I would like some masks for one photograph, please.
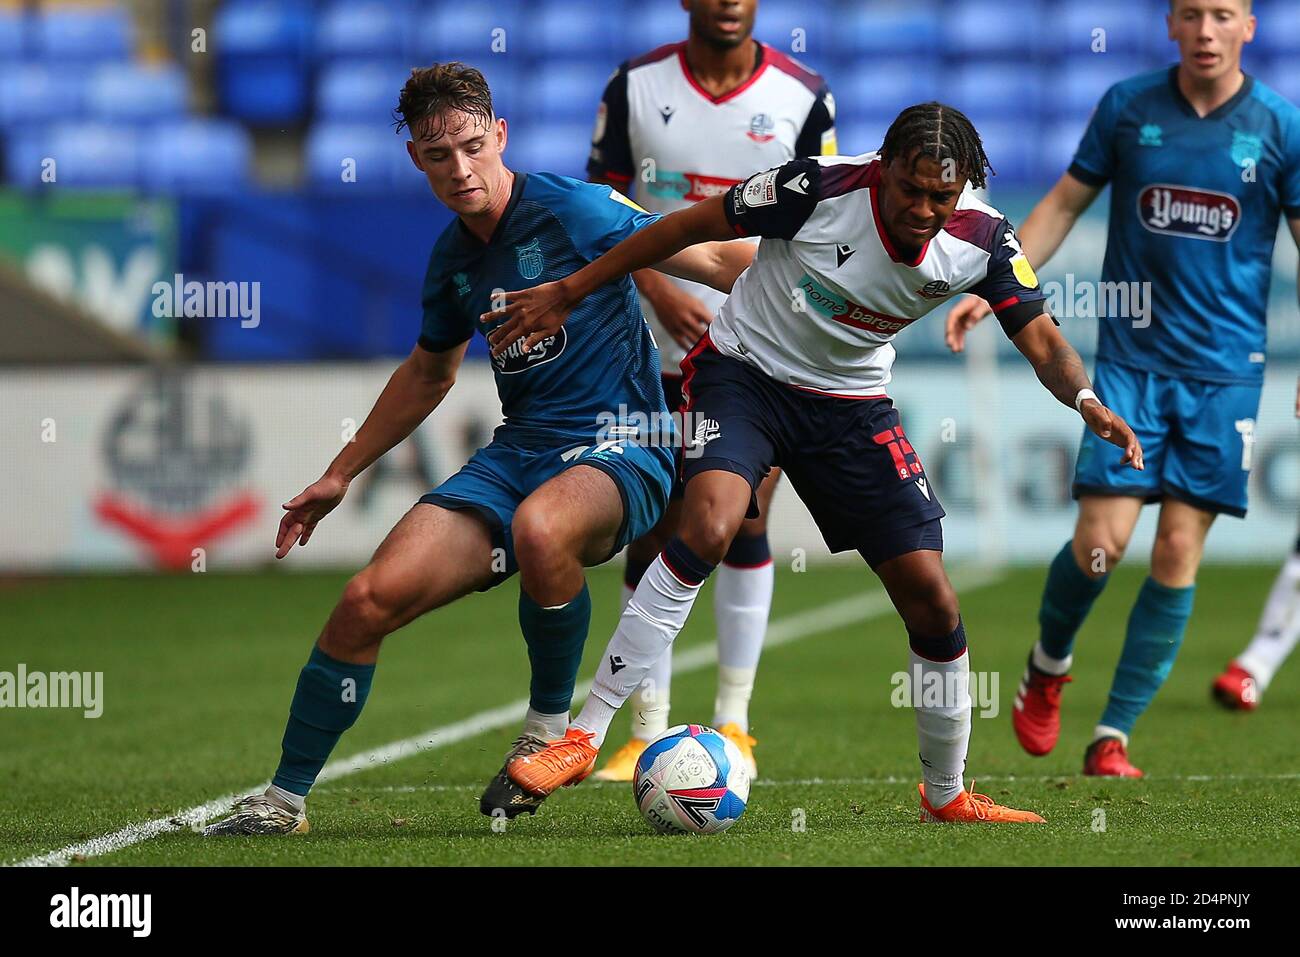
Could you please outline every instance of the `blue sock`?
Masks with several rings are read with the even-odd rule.
[[[1051,563],[1041,602],[1039,614],[1040,642],[1044,652],[1052,658],[1064,659],[1070,656],[1077,633],[1094,602],[1105,586],[1109,575],[1096,579],[1091,578],[1078,567],[1072,552],[1072,542],[1067,542]]]
[[[590,623],[591,605],[589,590],[584,582],[581,592],[560,608],[546,608],[539,605],[521,589],[519,603],[519,621],[527,645],[532,671],[530,690],[530,707],[536,712],[549,715],[568,713]]]
[[[342,734],[354,724],[363,707],[371,686],[375,665],[361,665],[338,661],[315,647],[300,674],[282,742],[282,758],[272,783],[294,794],[306,796]]]
[[[1101,724],[1128,734],[1169,674],[1181,643],[1193,606],[1195,587],[1167,588],[1148,576],[1143,585],[1129,617],[1125,641]]]

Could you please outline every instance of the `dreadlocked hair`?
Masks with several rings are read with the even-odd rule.
[[[936,101],[910,106],[900,113],[887,131],[880,153],[885,164],[897,158],[913,164],[923,156],[942,164],[950,160],[955,166],[955,171],[966,176],[972,186],[978,189],[987,186],[986,170],[996,175],[984,151],[980,136],[968,118],[959,110]]]

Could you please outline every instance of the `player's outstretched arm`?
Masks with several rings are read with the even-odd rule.
[[[1120,464],[1129,464],[1136,470],[1144,470],[1142,448],[1132,430],[1122,418],[1104,406],[1091,390],[1091,385],[1078,354],[1063,336],[1049,315],[1043,313],[1029,323],[1012,338],[1013,343],[1030,362],[1041,383],[1063,404],[1076,407],[1090,430],[1100,437],[1125,450]],[[1088,396],[1080,401],[1081,393]]]
[[[1101,189],[1084,183],[1067,171],[1035,207],[1017,233],[1025,256],[1035,269],[1042,267],[1053,257],[1079,218],[1099,195]],[[978,296],[966,295],[954,304],[946,317],[945,340],[952,353],[961,353],[964,349],[966,334],[991,313],[990,305]]]
[[[395,371],[382,391],[370,413],[353,438],[335,458],[322,477],[282,506],[285,510],[276,537],[276,559],[284,558],[296,543],[305,546],[318,523],[342,501],[352,479],[411,433],[443,399],[453,384],[468,343],[442,352],[429,352],[418,345]]]
[[[717,196],[666,216],[620,242],[606,253],[567,277],[524,290],[505,293],[503,309],[481,316],[484,321],[505,319],[488,337],[495,355],[499,355],[522,338],[525,352],[542,340],[557,333],[574,307],[597,288],[640,269],[660,264],[695,244],[722,242],[736,237],[724,213],[724,196]],[[683,277],[709,282],[707,277],[677,273]],[[703,268],[717,268],[718,264],[709,265],[696,261]],[[740,264],[738,259],[729,266],[723,263],[725,269]]]

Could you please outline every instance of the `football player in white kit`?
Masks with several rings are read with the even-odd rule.
[[[689,37],[624,62],[609,80],[598,110],[587,177],[624,191],[649,211],[665,214],[722,194],[752,173],[799,157],[835,154],[834,101],[824,80],[799,62],[752,37],[758,0],[681,0],[689,15]],[[719,663],[713,725],[740,748],[753,778],[756,774],[748,710],[772,601],[774,572],[765,523],[780,472],[774,468],[757,489],[758,516],[744,520],[715,575],[714,598]],[[681,360],[706,329],[727,296],[709,287],[647,269],[634,273],[643,310],[659,345],[667,407],[676,411],[681,405]],[[644,746],[668,728],[672,662],[671,645],[651,668],[635,696],[631,737],[595,776],[601,780],[630,781]],[[627,547],[623,595],[625,605],[648,567],[675,533],[681,514],[681,483],[677,484],[665,516],[653,531]]]
[[[684,455],[685,500],[678,533],[646,572],[602,657],[588,700],[562,739],[507,764],[508,777],[528,793],[545,794],[589,775],[612,717],[682,627],[703,581],[722,558],[745,515],[754,513],[754,490],[770,465],[781,465],[833,551],[858,550],[883,583],[910,634],[910,672],[945,693],[914,701],[923,783],[918,786],[922,822],[1042,822],[1036,813],[1005,807],[966,789],[963,779],[971,724],[967,644],[957,599],[942,564],[941,507],[887,394],[896,333],[961,291],[986,298],[1006,332],[1057,401],[1076,408],[1090,430],[1123,450],[1124,461],[1141,470],[1142,450],[1129,426],[1097,400],[1079,358],[1045,309],[1043,293],[1008,221],[966,188],[983,186],[988,163],[977,132],[962,113],[934,101],[908,108],[892,123],[879,153],[799,160],[753,176],[723,196],[668,215],[565,279],[506,295],[505,322],[488,337],[497,352],[522,339],[525,350],[558,330],[575,304],[599,286],[696,243],[734,236],[762,236],[759,250],[707,332],[684,360],[686,407],[696,414],[698,455]]]

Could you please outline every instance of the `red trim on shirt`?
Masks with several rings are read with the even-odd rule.
[[[991,306],[992,311],[996,313],[1011,306],[1018,304],[1021,301],[1018,295],[1013,295],[1013,296],[1005,300]]]
[[[876,229],[883,246],[892,261],[914,268],[920,265],[927,253],[930,240],[923,244],[914,262],[908,262],[899,256],[892,243],[881,219],[878,207],[878,189],[875,182],[869,188],[872,211]]]
[[[769,59],[766,55],[758,67],[744,83],[732,90],[720,96],[715,97],[702,87],[693,75],[687,62],[685,52],[685,43],[678,51],[678,58],[683,74],[691,86],[703,97],[716,106],[738,96],[747,90],[759,79],[769,66]]]

